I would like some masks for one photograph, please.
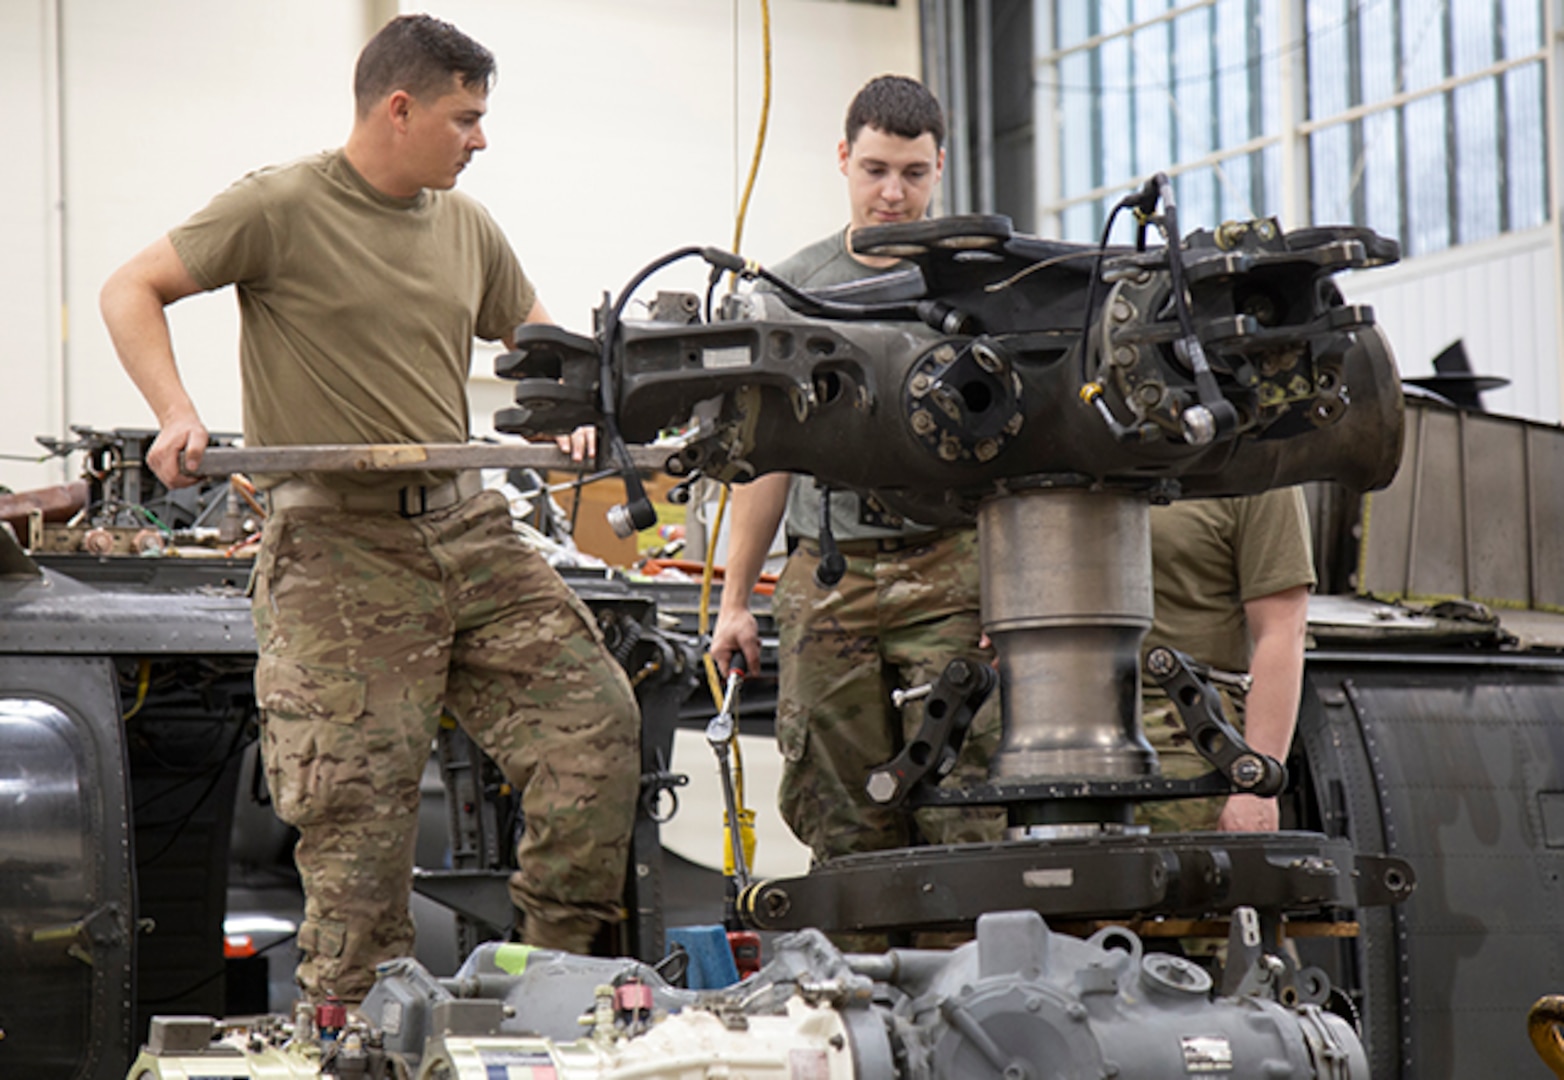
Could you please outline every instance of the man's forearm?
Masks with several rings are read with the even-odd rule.
[[[178,419],[196,417],[197,411],[178,374],[165,322],[161,343],[151,334],[120,335],[110,331],[122,365],[154,414],[160,427],[168,427]]]
[[[1245,740],[1251,748],[1281,761],[1287,758],[1295,729],[1301,686],[1302,663],[1301,654],[1266,656],[1258,648],[1251,664],[1252,686],[1245,700]]]
[[[1284,761],[1289,751],[1296,724],[1302,679],[1307,628],[1307,590],[1301,587],[1246,603],[1246,615],[1255,642],[1249,671],[1254,681],[1245,701],[1245,740],[1253,749]]]
[[[195,407],[179,376],[164,306],[172,300],[165,293],[188,294],[187,283],[192,291],[195,283],[184,281],[162,284],[148,273],[159,269],[149,253],[143,253],[109,278],[100,292],[100,310],[114,347],[124,368],[163,427],[176,420],[197,416]]]
[[[199,290],[199,285],[185,267],[167,236],[153,243],[110,277],[100,293],[100,309],[121,363],[157,418],[160,433],[147,454],[147,465],[169,487],[183,487],[197,482],[194,475],[209,438],[192,400],[181,381],[175,361],[165,306]]]
[[[723,611],[747,610],[749,598],[758,580],[784,512],[791,479],[789,474],[779,473],[763,476],[747,484],[733,486],[729,509],[730,528],[721,607]]]

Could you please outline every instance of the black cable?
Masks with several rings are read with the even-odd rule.
[[[1171,180],[1161,172],[1154,174],[1151,182],[1157,183],[1162,206],[1162,214],[1158,223],[1165,242],[1176,315],[1181,329],[1186,336],[1194,338],[1194,330],[1185,289],[1181,239],[1178,227],[1177,207]]]
[[[196,777],[204,776],[212,765],[209,759],[213,753],[217,753],[224,737],[221,726],[213,726],[205,746],[201,747],[199,757],[195,763],[187,764],[170,761],[157,749],[154,740],[143,735],[134,744],[137,753],[143,755],[165,773],[175,776]],[[138,716],[127,722],[139,728],[143,722],[151,717]],[[159,800],[161,794],[149,798],[140,809]],[[169,683],[171,677],[160,680],[163,686]],[[155,691],[149,688],[148,697]],[[177,785],[167,791],[177,790]]]
[[[1089,277],[1084,306],[1084,313],[1078,360],[1078,372],[1080,381],[1083,386],[1093,381],[1088,366],[1090,333],[1093,320],[1093,308],[1096,301],[1097,284],[1112,228],[1119,213],[1126,209],[1139,209],[1147,197],[1147,189],[1151,189],[1155,199],[1154,176],[1138,191],[1121,199],[1110,212],[1102,230],[1097,251]]]
[[[818,539],[820,554],[814,574],[815,583],[822,588],[831,588],[838,584],[845,574],[846,562],[835,540],[831,520],[830,498],[833,491],[828,487],[820,486],[820,514],[821,518]]]
[[[1205,443],[1232,429],[1237,423],[1236,409],[1222,395],[1202,345],[1195,331],[1186,293],[1182,248],[1178,226],[1177,206],[1171,181],[1165,174],[1158,172],[1147,183],[1156,183],[1163,210],[1158,222],[1165,242],[1176,317],[1183,336],[1175,346],[1189,364],[1194,374],[1199,402],[1205,409],[1211,427],[1201,438],[1195,438],[1196,426],[1186,417],[1185,438],[1191,442]]]
[[[220,770],[233,760],[235,755],[245,749],[256,736],[250,735],[242,740],[236,748],[232,744],[217,761],[204,761],[199,764],[174,766],[153,750],[149,741],[138,742],[137,747],[138,752],[147,756],[156,766],[172,776],[183,777],[179,781],[148,797],[139,804],[131,808],[133,814],[145,813],[150,807],[182,790],[186,787],[209,776],[213,769]],[[214,730],[208,752],[215,750],[221,739],[221,728]],[[247,722],[242,722],[238,725],[239,733],[244,733],[249,726]],[[172,820],[160,824],[173,824]]]
[[[579,511],[582,503],[582,496],[585,484],[586,464],[584,460],[577,472],[576,482],[572,485],[573,497],[569,520],[571,536],[575,536]]]
[[[227,974],[226,962],[222,968],[210,975],[203,978],[174,994],[154,999],[138,999],[138,1005],[160,1005],[172,1003],[194,993]],[[296,939],[299,931],[295,930],[276,941],[255,951],[249,958],[261,957],[271,950]]]
[[[137,831],[166,828],[170,826],[177,826],[166,842],[154,853],[145,857],[136,857],[137,868],[152,864],[167,854],[182,836],[197,812],[212,795],[221,781],[227,766],[247,747],[249,740],[245,738],[249,724],[239,723],[233,741],[223,759],[211,768],[211,777],[205,788],[182,817],[153,822],[137,822],[136,809],[132,807],[132,826]],[[193,777],[175,786],[180,786],[193,781]]]
[[[879,320],[898,321],[920,321],[942,333],[950,335],[977,333],[978,329],[972,316],[942,301],[924,298],[915,300],[864,304],[826,299],[801,289],[756,263],[749,263],[728,253],[708,248],[701,252],[714,265],[714,277],[720,270],[727,269],[746,277],[760,279],[773,286],[781,295],[787,306],[803,314],[842,321]],[[721,260],[732,260],[730,265]]]
[[[891,302],[860,304],[824,299],[800,289],[757,264],[750,267],[750,273],[776,288],[787,300],[794,301],[787,305],[806,314],[844,321],[879,319],[895,321],[909,321],[923,319],[917,301]]]
[[[704,322],[709,325],[713,322],[713,303],[715,291],[720,282],[724,272],[722,267],[714,264],[709,274],[704,303]]]
[[[626,492],[626,510],[629,521],[636,530],[655,524],[656,516],[619,428],[617,417],[617,387],[612,364],[613,352],[624,309],[637,288],[654,273],[673,263],[693,255],[703,255],[716,249],[686,246],[667,253],[643,267],[624,288],[615,302],[605,313],[602,331],[602,347],[600,361],[600,393],[605,435],[610,457],[618,460]]]

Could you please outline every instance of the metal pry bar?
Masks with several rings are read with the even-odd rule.
[[[552,443],[508,443],[309,445],[262,447],[207,447],[198,470],[187,470],[189,474],[212,477],[238,473],[259,475],[297,472],[391,473],[492,468],[578,469],[581,465]],[[640,445],[628,448],[633,464],[639,469],[662,470],[678,450]]]

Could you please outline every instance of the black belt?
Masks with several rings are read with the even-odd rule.
[[[928,546],[938,542],[950,535],[948,531],[941,530],[922,533],[873,538],[863,538],[837,541],[837,548],[844,555],[864,556],[899,552]],[[789,536],[788,541],[789,555],[799,549],[814,557],[820,557],[819,541],[811,538]]]

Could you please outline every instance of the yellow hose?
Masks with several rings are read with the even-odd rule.
[[[137,681],[137,694],[135,702],[129,710],[122,715],[122,720],[127,721],[137,715],[145,704],[149,690],[151,665],[149,660],[143,659],[139,665]]]
[[[716,514],[707,539],[698,609],[698,634],[700,642],[706,640],[710,618],[710,600],[714,574],[714,559],[729,493],[729,486],[725,484],[721,487]],[[709,688],[715,707],[720,710],[725,696],[723,683],[714,659],[709,650],[702,655]]]
[[[763,66],[762,106],[750,168],[735,219],[732,250],[735,254],[740,252],[747,211],[762,158],[768,127],[772,81],[771,32],[769,0],[760,0],[762,20]],[[744,773],[742,755],[736,722],[729,745],[734,765],[734,785],[741,844],[746,863],[753,868],[755,844],[754,824],[755,812],[745,806]],[[698,614],[698,632],[703,642],[706,638],[710,615],[710,598],[716,547],[725,515],[729,486],[723,484],[714,520],[708,535]],[[716,708],[721,709],[725,695],[722,680],[709,650],[702,656],[709,687]],[[725,873],[731,877],[735,871],[729,834],[732,825],[725,811],[723,844]],[[737,276],[730,275],[730,291],[737,286]]]
[[[763,82],[762,105],[750,170],[736,216],[732,250],[736,254],[741,253],[741,243],[749,202],[758,172],[767,133],[771,94],[772,72],[769,0],[761,0],[763,55]],[[737,285],[737,277],[730,277],[730,288]]]

